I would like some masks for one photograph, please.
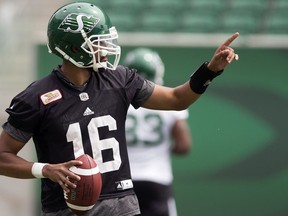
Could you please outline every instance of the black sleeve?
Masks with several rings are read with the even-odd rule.
[[[125,73],[125,84],[126,94],[128,99],[131,103],[133,107],[137,109],[138,108],[150,97],[154,89],[155,85],[154,83],[148,80],[147,80],[140,75],[139,75],[135,69],[130,69],[126,67],[120,65],[118,68],[119,74],[123,77]]]
[[[155,84],[152,82],[148,80],[144,80],[141,90],[138,93],[135,98],[134,103],[132,103],[133,107],[136,109],[137,109],[144,104],[145,101],[151,96],[153,91],[155,87]]]
[[[28,88],[21,92],[21,93],[14,97],[11,103],[9,108],[6,109],[6,111],[9,115],[8,122],[14,127],[22,131],[33,134],[39,125],[41,118],[41,110],[39,106],[39,96],[38,98],[36,94],[37,94],[35,89],[33,88],[29,88],[28,86]]]
[[[26,143],[29,141],[33,134],[31,133],[25,132],[18,129],[14,127],[10,124],[7,122],[2,125],[3,130],[15,139],[21,142]]]

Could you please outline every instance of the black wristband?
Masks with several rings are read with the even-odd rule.
[[[223,71],[214,72],[208,69],[207,64],[208,66],[208,62],[205,62],[199,67],[197,71],[192,74],[190,78],[190,86],[191,90],[198,94],[201,94],[205,92],[208,86],[214,78],[220,75]]]

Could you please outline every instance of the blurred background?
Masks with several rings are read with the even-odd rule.
[[[287,121],[288,99],[288,62],[288,0],[118,0],[89,0],[105,9],[119,32],[119,43],[122,47],[122,55],[135,47],[146,46],[154,49],[159,52],[165,64],[165,86],[175,86],[182,83],[205,61],[210,59],[216,47],[235,31],[240,32],[240,36],[232,45],[240,57],[240,61],[230,65],[221,77],[215,80],[202,98],[189,108],[190,116],[189,121],[193,138],[193,151],[185,158],[173,157],[173,165],[175,178],[174,187],[179,216],[288,216],[287,202],[288,198],[288,152]],[[5,110],[14,96],[34,80],[47,74],[61,61],[58,57],[48,54],[46,46],[46,30],[48,21],[53,12],[62,5],[73,1],[55,0],[44,1],[30,0],[0,0],[0,28],[1,38],[0,61],[1,65],[0,76],[0,89],[1,93],[0,108],[0,120],[2,125],[7,117]],[[0,176],[0,208],[2,216],[39,216],[39,180],[20,180]],[[35,160],[33,143],[29,142],[20,154],[28,160]]]

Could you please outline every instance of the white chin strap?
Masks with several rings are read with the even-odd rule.
[[[84,66],[75,61],[69,56],[59,48],[57,47],[55,47],[55,51],[56,49],[62,56],[63,54],[63,58],[69,61],[78,67],[83,68],[89,68],[89,66]],[[94,71],[97,72],[98,72],[98,68],[107,68],[107,64],[108,65],[106,61],[105,62],[101,62],[93,64],[93,66],[92,66]],[[102,50],[100,54],[101,56],[105,56],[107,55],[107,51],[106,50]],[[94,55],[93,60],[94,61],[96,62],[96,59]],[[48,47],[50,50],[49,46]],[[90,67],[91,69],[91,66]]]
[[[100,56],[103,57],[107,56],[108,52],[107,50],[101,50],[100,52]]]
[[[104,57],[107,56],[108,52],[107,50],[100,50],[99,52],[98,59],[99,57],[98,62],[99,63],[97,63],[95,55],[93,55],[93,60],[94,64],[93,65],[93,69],[94,71],[98,72],[98,69],[101,68],[107,68],[107,61],[103,62],[100,62],[100,57]]]
[[[101,62],[97,63],[95,64],[97,65],[93,65],[93,70],[97,72],[98,70],[98,68],[107,68],[107,62]]]

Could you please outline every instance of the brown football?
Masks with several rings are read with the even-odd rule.
[[[100,195],[102,186],[102,181],[101,174],[99,168],[94,159],[87,154],[84,154],[75,159],[83,162],[82,166],[74,166],[70,168],[70,170],[81,177],[81,181],[77,181],[73,182],[78,185],[75,189],[71,189],[68,193],[64,191],[64,197],[68,207],[77,215],[83,215],[92,208],[96,203]]]

